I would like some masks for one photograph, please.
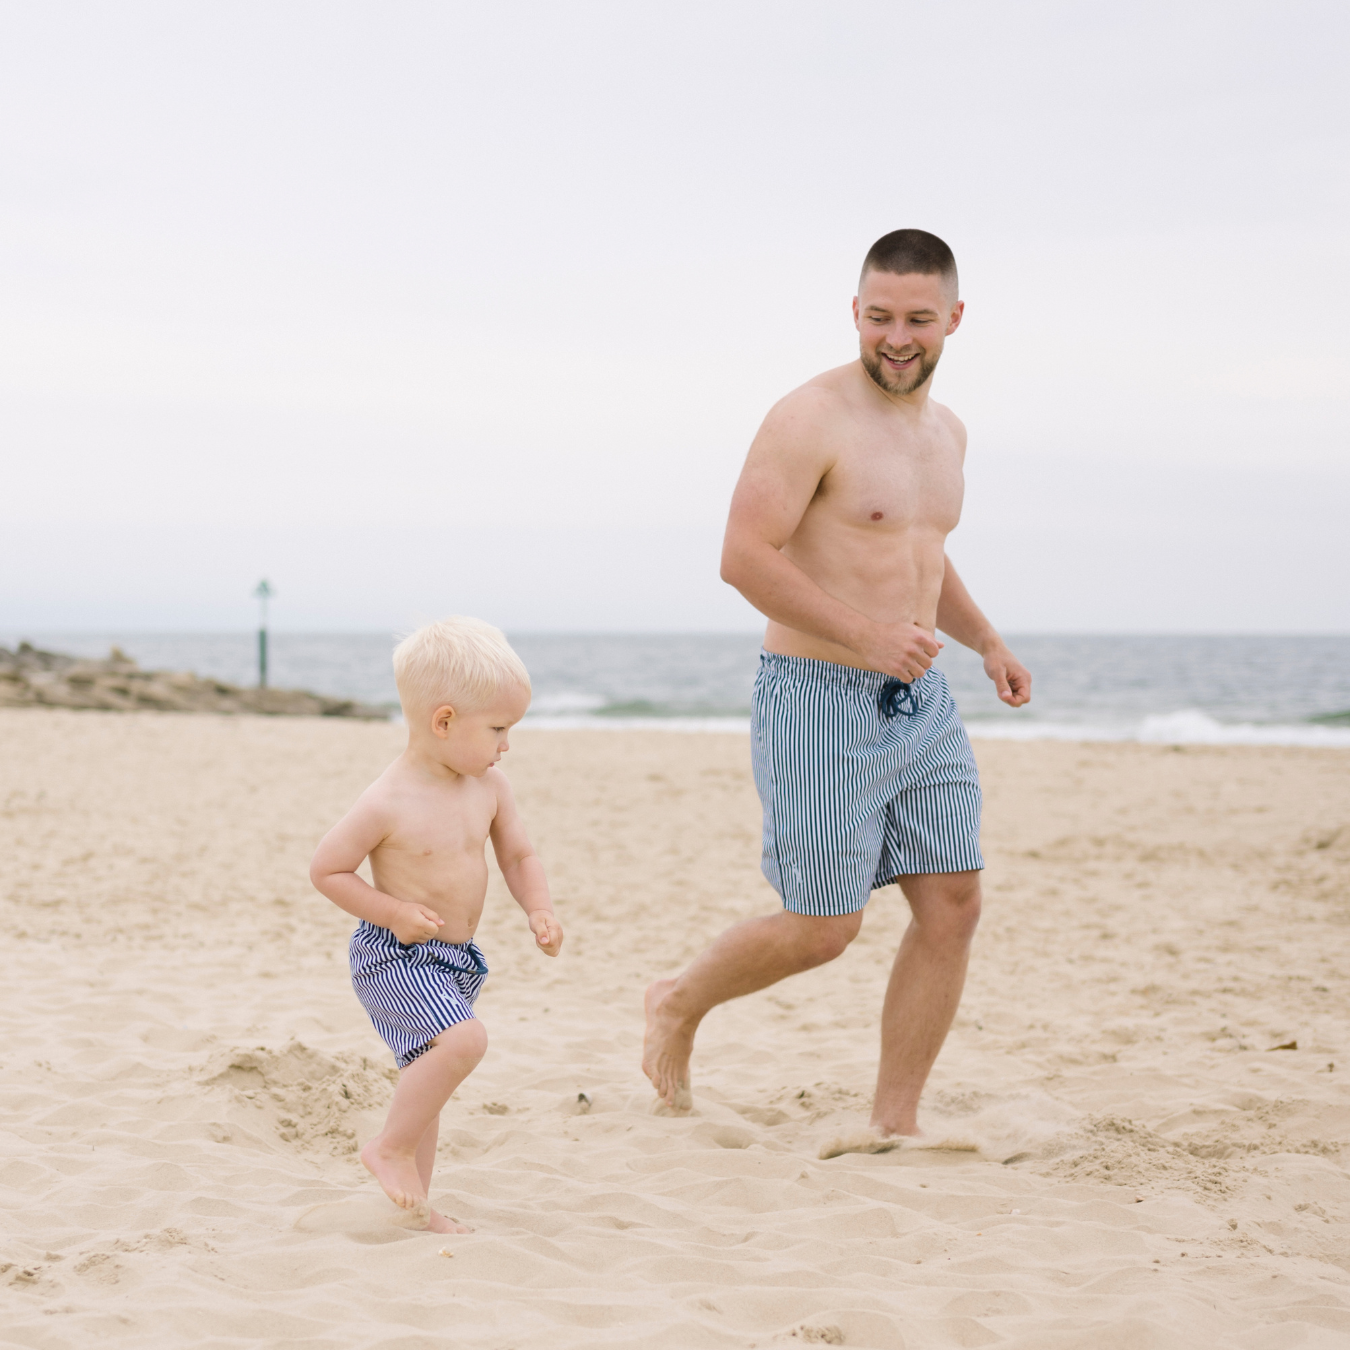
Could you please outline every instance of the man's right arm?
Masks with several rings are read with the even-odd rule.
[[[825,591],[781,551],[796,530],[833,461],[825,426],[829,392],[808,387],[789,396],[772,410],[755,438],[733,495],[723,549],[721,576],[767,617],[779,624],[848,648],[868,666],[908,681],[921,677],[941,648],[932,635],[912,624],[880,624]]]

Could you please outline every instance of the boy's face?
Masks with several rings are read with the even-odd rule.
[[[521,720],[529,706],[529,696],[524,688],[513,685],[499,690],[487,704],[460,713],[450,705],[438,706],[432,717],[432,731],[439,744],[438,758],[450,769],[464,775],[480,777],[496,764],[509,748],[508,734],[511,727]]]

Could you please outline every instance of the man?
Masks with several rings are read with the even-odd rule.
[[[979,652],[1001,699],[1014,708],[1029,702],[1031,679],[972,600],[943,549],[961,513],[966,435],[960,420],[929,397],[932,374],[963,313],[954,257],[942,240],[921,230],[899,230],[878,240],[866,257],[852,311],[860,339],[860,359],[815,378],[773,407],[753,443],[732,500],[721,574],[769,619],[752,704],[752,753],[764,814],[763,872],[782,898],[782,911],[738,924],[724,933],[677,978],[657,981],[648,991],[643,1069],[671,1108],[689,1105],[689,1062],[697,1025],[712,1007],[838,957],[858,933],[871,889],[898,881],[913,913],[891,973],[882,1013],[881,1057],[870,1134],[851,1146],[883,1150],[918,1132],[917,1101],[958,1007],[980,906],[979,781],[971,749],[942,672],[931,667],[940,649],[936,628]]]

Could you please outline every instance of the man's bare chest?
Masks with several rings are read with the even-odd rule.
[[[949,533],[959,522],[964,486],[960,449],[953,436],[940,433],[902,438],[879,436],[858,437],[842,448],[829,472],[822,480],[813,505],[840,523],[883,532],[929,526]]]

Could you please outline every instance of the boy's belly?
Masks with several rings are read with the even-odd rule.
[[[372,856],[372,876],[377,889],[396,899],[423,906],[433,912],[444,924],[435,935],[438,940],[453,943],[464,943],[471,940],[480,920],[486,893],[488,876],[485,860],[474,866],[471,858],[466,866],[452,867],[442,862],[433,869],[421,868],[402,859],[377,860]]]

